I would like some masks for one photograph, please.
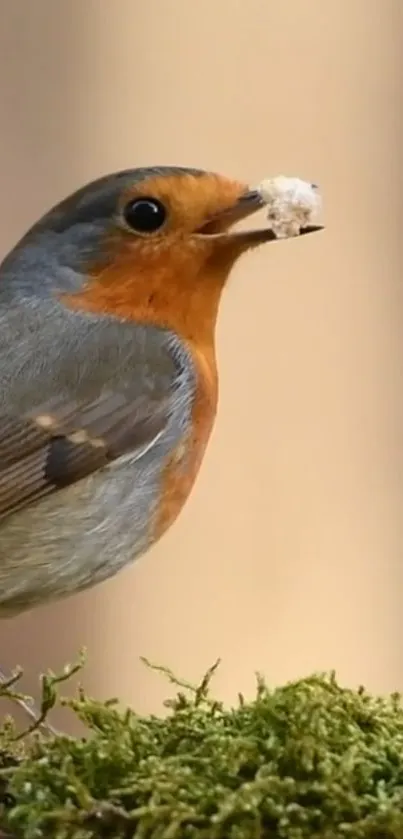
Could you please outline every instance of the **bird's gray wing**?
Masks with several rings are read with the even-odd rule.
[[[104,390],[92,401],[75,401],[64,398],[56,398],[24,415],[18,415],[15,411],[8,413],[7,408],[0,410],[0,520],[42,497],[69,485],[108,465],[117,458],[130,452],[139,457],[158,440],[167,424],[169,416],[169,404],[166,396],[153,393],[133,397],[117,389]]]

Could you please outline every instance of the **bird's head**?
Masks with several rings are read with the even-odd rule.
[[[238,230],[235,225],[264,206],[259,193],[241,182],[201,170],[172,167],[155,167],[126,171],[107,176],[89,184],[63,201],[48,213],[33,227],[16,248],[15,253],[24,253],[26,267],[30,250],[46,266],[42,273],[44,288],[59,296],[68,307],[173,328],[190,339],[198,328],[214,329],[220,296],[232,266],[245,251],[276,238],[269,227]],[[306,233],[320,228],[307,228]]]

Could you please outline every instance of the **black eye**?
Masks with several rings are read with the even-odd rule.
[[[151,233],[155,232],[161,228],[165,221],[167,213],[163,204],[157,199],[150,197],[141,197],[133,200],[127,204],[124,210],[124,217],[127,224],[133,231],[141,233]]]

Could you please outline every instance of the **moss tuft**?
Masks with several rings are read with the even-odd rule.
[[[171,672],[160,668],[175,686],[175,697],[167,701],[167,717],[141,716],[131,710],[121,711],[114,702],[99,703],[82,694],[67,703],[91,731],[86,740],[57,735],[46,736],[38,731],[16,741],[13,725],[7,721],[0,732],[0,828],[18,838],[91,839],[95,837],[150,839],[271,839],[305,839],[345,837],[349,839],[403,839],[403,710],[399,695],[376,699],[361,688],[355,691],[340,687],[334,675],[314,676],[271,690],[260,677],[253,702],[240,698],[235,708],[226,709],[209,694],[213,667],[198,687],[177,681]],[[51,675],[44,679],[45,711],[55,702],[58,678]]]

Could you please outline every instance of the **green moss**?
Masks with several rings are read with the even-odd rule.
[[[228,710],[210,696],[211,669],[199,687],[178,683],[169,671],[163,671],[175,685],[175,697],[168,701],[167,717],[141,716],[130,710],[121,712],[114,703],[101,704],[81,694],[68,704],[91,731],[87,739],[75,739],[64,736],[45,736],[37,732],[15,742],[15,729],[7,722],[0,735],[0,799],[2,803],[1,826],[17,838],[89,839],[93,837],[135,837],[139,839],[252,839],[286,837],[291,839],[349,837],[353,839],[400,839],[403,835],[403,709],[399,697],[373,698],[362,689],[354,691],[340,687],[334,676],[313,676],[271,691],[259,677],[254,701],[240,699],[236,707]],[[44,712],[54,703],[57,679],[49,675],[44,681]]]

